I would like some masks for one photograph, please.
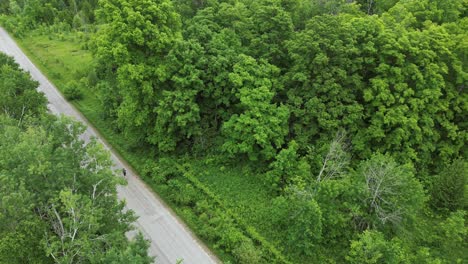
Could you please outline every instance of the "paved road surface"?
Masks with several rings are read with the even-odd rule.
[[[188,229],[161,201],[159,197],[150,190],[117,154],[113,152],[111,148],[100,139],[106,148],[111,150],[111,156],[116,168],[126,167],[127,173],[128,185],[123,187],[118,187],[118,194],[120,199],[126,200],[128,208],[132,209],[139,216],[136,225],[143,233],[147,239],[151,240],[151,245],[149,250],[150,254],[157,257],[156,262],[163,264],[170,263],[174,264],[178,259],[184,259],[183,263],[206,264],[219,262],[202,243],[198,241]],[[30,72],[32,78],[40,82],[39,90],[44,92],[49,102],[48,109],[55,114],[64,114],[75,118],[88,125],[88,128],[84,134],[83,139],[87,140],[91,137],[99,137],[98,133],[91,127],[80,113],[66,101],[58,91],[25,55],[3,28],[0,28],[0,51],[13,56],[22,68]]]

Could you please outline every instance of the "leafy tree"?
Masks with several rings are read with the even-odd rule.
[[[252,17],[251,29],[246,29],[251,31],[252,36],[249,44],[249,48],[252,52],[252,56],[256,58],[262,58],[277,66],[283,66],[287,65],[287,60],[285,44],[292,34],[293,30],[293,25],[290,14],[283,9],[281,5],[281,1],[273,0],[265,0],[261,1],[255,1],[251,8],[254,10]]]
[[[383,228],[386,224],[391,224],[398,227],[405,223],[405,220],[412,219],[422,207],[425,201],[425,195],[421,184],[415,178],[411,167],[398,165],[391,157],[380,154],[375,154],[371,159],[361,162],[357,171],[357,175],[363,182],[366,195],[365,200],[368,215],[364,216],[366,223],[364,224],[371,228]]]
[[[64,93],[65,97],[69,100],[78,100],[82,99],[83,95],[83,94],[79,86],[81,85],[75,81],[71,81],[69,82],[68,82],[65,88]]]
[[[0,263],[49,263],[50,259],[45,254],[39,238],[43,236],[43,232],[47,227],[41,220],[39,216],[33,214],[34,206],[34,195],[28,191],[23,181],[20,181],[3,173],[0,174],[0,192],[2,196],[0,200]],[[8,119],[1,115],[1,123],[5,125]]]
[[[291,184],[299,184],[304,181],[308,178],[310,178],[310,166],[307,162],[305,158],[300,158],[297,152],[299,147],[295,141],[291,141],[287,148],[282,149],[276,156],[274,161],[269,165],[269,170],[266,174],[266,181],[275,191],[280,190]]]
[[[413,161],[421,172],[419,177],[423,178],[431,167],[440,165],[459,154],[466,134],[462,128],[466,126],[460,115],[465,106],[466,96],[455,83],[464,79],[465,74],[457,65],[461,63],[448,48],[452,45],[448,33],[442,27],[432,26],[424,31],[407,30],[396,23],[385,22],[376,17],[350,18],[349,14],[333,17],[318,17],[311,20],[305,30],[296,34],[288,44],[293,64],[286,76],[286,87],[293,87],[286,92],[294,122],[291,126],[295,140],[303,147],[310,143],[320,145],[329,140],[331,134],[341,128],[346,129],[352,136],[352,151],[355,156],[362,159],[369,158],[373,152],[389,152],[404,162]]]
[[[359,236],[359,239],[351,242],[351,248],[349,254],[346,259],[350,263],[370,263],[374,264],[379,263],[410,263],[407,257],[407,253],[402,248],[401,243],[397,240],[387,241],[381,232],[367,230]]]
[[[124,234],[131,229],[130,224],[135,218],[132,212],[124,212],[124,203],[117,201],[116,185],[123,183],[121,179],[115,176],[110,168],[111,162],[107,153],[94,141],[86,145],[77,136],[83,132],[83,126],[64,118],[56,119],[51,117],[26,125],[24,129],[19,128],[9,119],[2,118],[0,148],[0,173],[2,182],[6,183],[5,187],[12,187],[0,204],[1,215],[0,220],[0,247],[1,259],[37,261],[54,262],[85,262],[98,256],[113,248],[123,250],[130,244]],[[12,211],[14,201],[19,207]],[[25,251],[32,251],[28,254],[21,254]],[[146,246],[140,250],[146,251]]]
[[[225,150],[230,154],[244,153],[248,155],[250,160],[257,160],[260,156],[267,160],[273,158],[276,154],[276,150],[281,148],[285,137],[288,131],[287,126],[287,120],[289,116],[289,110],[284,106],[278,106],[270,101],[274,98],[274,89],[278,89],[272,81],[270,76],[274,76],[277,72],[277,68],[264,62],[257,63],[253,58],[247,56],[241,55],[239,62],[234,67],[234,72],[229,75],[229,79],[238,92],[237,95],[240,101],[239,107],[241,111],[240,115],[234,114],[223,126],[223,131],[227,138],[223,146],[224,151]]]
[[[157,105],[157,99],[163,88],[160,81],[165,79],[167,73],[164,66],[163,59],[176,39],[180,37],[179,30],[180,24],[179,17],[174,11],[171,3],[167,0],[161,1],[108,0],[100,2],[100,8],[97,12],[98,16],[106,23],[101,28],[97,38],[94,50],[97,61],[97,71],[98,77],[102,78],[108,82],[107,89],[101,90],[102,96],[106,102],[111,102],[109,106],[109,113],[117,118],[117,124],[127,133],[143,142],[150,135],[156,119],[154,109]]]
[[[89,23],[98,23],[100,29],[91,45],[98,63],[90,82],[97,89],[108,118],[135,146],[152,145],[154,153],[176,151],[182,154],[191,151],[196,156],[221,150],[228,154],[215,157],[223,162],[228,157],[248,157],[261,174],[274,199],[271,220],[278,225],[272,235],[292,258],[303,262],[416,263],[460,262],[465,259],[466,155],[468,101],[466,63],[468,21],[465,0],[354,0],[240,0],[206,1],[174,0],[174,7],[169,0],[102,0],[95,18],[96,0],[27,0],[0,3],[0,10],[10,14],[0,18],[10,29],[23,34],[34,27],[60,22],[59,30],[86,29]],[[0,88],[7,95],[0,105],[11,118],[3,117],[1,151],[5,159],[1,162],[0,179],[5,197],[0,203],[0,256],[8,262],[51,262],[53,256],[63,261],[116,262],[148,263],[142,236],[131,243],[111,231],[120,214],[114,202],[96,204],[84,186],[93,186],[101,179],[93,174],[100,163],[87,168],[90,154],[100,152],[94,143],[84,147],[76,138],[82,130],[67,121],[44,117],[45,106],[34,89],[8,57],[0,56]],[[209,231],[207,237],[220,237],[218,244],[241,262],[262,262],[263,253],[254,252],[258,241],[249,241],[240,230],[223,229]],[[188,191],[172,197],[181,204],[191,205],[194,189],[172,179],[170,187]],[[72,211],[83,212],[82,220],[93,227],[75,225]],[[118,238],[112,242],[94,242],[110,232]],[[24,246],[35,250],[21,256],[17,254]],[[432,195],[427,208],[423,187]],[[105,250],[83,256],[91,247]],[[113,213],[105,217],[100,210],[109,207]],[[77,185],[64,175],[77,175]],[[17,225],[8,219],[25,219]],[[117,228],[124,233],[128,228],[123,224]],[[77,230],[78,236],[72,239],[70,231]],[[101,230],[101,221],[110,229]],[[29,242],[28,236],[39,238]],[[13,211],[16,202],[20,210]]]
[[[36,91],[38,84],[36,81],[31,80],[29,74],[19,69],[19,66],[9,57],[2,53],[0,53],[0,93],[3,95],[0,99],[0,107],[2,113],[20,121],[26,116],[37,116],[45,111],[46,107],[45,106],[46,100],[43,94]]]
[[[322,237],[322,215],[320,207],[314,199],[306,192],[300,189],[293,188],[288,191],[288,195],[284,197],[280,196],[274,200],[274,205],[276,208],[277,214],[273,219],[285,232],[285,242],[289,250],[294,252],[299,255],[305,256],[310,256],[314,254]]]
[[[197,98],[203,89],[202,70],[203,66],[200,58],[204,53],[203,49],[196,41],[178,41],[170,52],[167,57],[169,76],[172,76],[167,81],[168,90],[163,91],[159,100],[158,105],[155,109],[157,116],[154,130],[151,135],[151,142],[157,145],[160,150],[165,151],[171,151],[175,149],[178,143],[201,135],[200,116],[200,109]]]
[[[343,16],[320,16],[310,20],[307,29],[296,34],[288,43],[288,48],[292,61],[292,65],[286,76],[285,90],[288,104],[291,110],[292,129],[291,133],[300,146],[306,146],[311,143],[321,145],[330,140],[330,135],[343,128],[347,129],[350,133],[354,133],[354,129],[349,130],[350,126],[358,125],[361,121],[363,107],[357,101],[357,94],[353,92],[364,85],[360,76],[361,63],[357,57],[362,56],[359,49],[354,46],[356,34],[352,26],[346,23],[347,18]],[[320,141],[316,142],[319,137],[323,137]]]
[[[443,221],[439,225],[436,230],[438,232],[435,243],[437,246],[435,247],[438,254],[441,258],[445,259],[449,262],[454,263],[461,263],[467,257],[467,253],[464,249],[467,247],[468,243],[467,239],[468,229],[466,225],[466,211],[457,211],[452,213]]]
[[[462,159],[459,159],[448,165],[435,179],[433,183],[432,194],[432,204],[436,210],[442,210],[446,209],[453,212],[457,210],[462,210],[467,208],[467,197],[466,197],[468,181],[468,163]]]
[[[152,140],[158,144],[158,148],[163,151],[170,151],[175,149],[177,142],[182,139],[200,135],[200,131],[198,128],[197,123],[200,119],[199,114],[199,108],[194,99],[197,93],[198,92],[192,90],[184,91],[179,90],[177,91],[163,91],[158,107],[156,109],[156,113],[158,114],[158,118],[156,122],[154,134],[152,136]]]

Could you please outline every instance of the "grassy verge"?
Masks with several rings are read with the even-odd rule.
[[[83,89],[83,99],[71,102],[113,147],[142,177],[149,186],[155,190],[203,241],[224,261],[251,263],[251,260],[270,263],[284,263],[288,261],[277,248],[281,248],[282,240],[280,232],[270,220],[271,195],[267,192],[256,175],[247,169],[240,167],[226,169],[211,158],[198,159],[170,157],[166,159],[171,161],[168,166],[160,165],[153,161],[150,155],[143,150],[131,149],[125,136],[114,131],[110,122],[101,117],[102,109],[95,92],[91,88],[87,87]],[[86,77],[93,64],[91,54],[82,48],[82,42],[80,37],[74,34],[62,34],[58,37],[33,34],[17,41],[28,56],[61,92],[69,80],[79,80]],[[170,169],[174,160],[176,164],[185,164],[174,171]],[[244,255],[251,259],[242,259]]]

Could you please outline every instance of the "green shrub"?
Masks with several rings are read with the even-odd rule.
[[[446,211],[454,212],[458,210],[465,210],[468,206],[468,197],[466,197],[468,181],[468,162],[462,159],[456,159],[453,163],[446,166],[434,179],[431,195],[431,203],[434,209],[441,211],[445,210]]]
[[[99,80],[97,76],[96,72],[94,69],[90,71],[89,72],[87,77],[89,86],[93,87],[96,86]]]
[[[260,253],[255,247],[251,239],[246,239],[242,241],[239,244],[232,252],[234,256],[238,261],[239,263],[254,264],[261,263],[262,258]]]
[[[78,100],[82,99],[83,95],[83,94],[77,82],[75,81],[71,81],[69,82],[68,82],[64,90],[64,95],[67,100]]]
[[[51,74],[50,74],[53,79],[62,79],[62,75],[61,74],[57,72],[52,72],[51,70]]]
[[[189,183],[188,183],[183,179],[177,180],[179,179],[172,179],[168,181],[168,185],[171,190],[171,192],[170,196],[172,201],[179,205],[193,207],[195,206],[195,202],[197,199],[197,193],[193,186]]]

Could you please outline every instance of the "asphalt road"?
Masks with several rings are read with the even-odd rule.
[[[39,90],[45,94],[49,102],[48,107],[51,112],[58,115],[62,114],[73,117],[87,125],[88,127],[82,138],[86,141],[95,136],[111,153],[111,157],[114,162],[116,169],[126,168],[127,172],[128,186],[119,186],[118,191],[119,198],[126,201],[127,207],[135,212],[139,217],[136,223],[137,228],[143,233],[145,237],[151,241],[149,252],[152,256],[156,256],[156,262],[162,264],[170,263],[175,264],[177,260],[183,260],[183,263],[205,264],[214,263],[219,263],[219,260],[214,256],[209,251],[162,201],[158,196],[147,187],[133,170],[129,167],[127,163],[118,156],[90,125],[82,115],[70,104],[66,101],[56,88],[38,69],[27,57],[3,28],[0,28],[0,51],[14,57],[16,61],[20,66],[31,74],[32,78],[40,82]]]

